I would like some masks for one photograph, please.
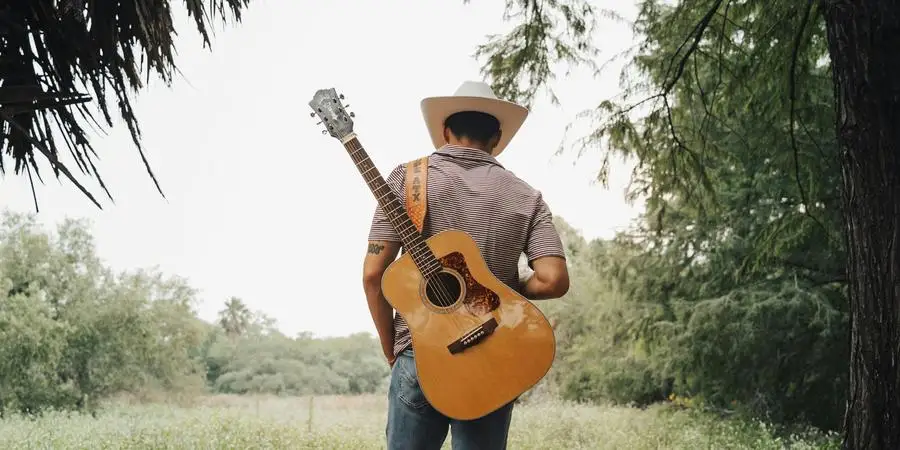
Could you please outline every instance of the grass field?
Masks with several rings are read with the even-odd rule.
[[[11,417],[0,421],[0,449],[383,449],[385,401],[382,396],[293,398],[212,396],[194,400],[191,405],[141,404],[120,401],[108,406],[95,418],[88,415],[51,413],[38,418]],[[510,435],[510,449],[786,449],[837,448],[836,440],[813,436],[792,436],[777,438],[765,425],[719,419],[693,412],[660,406],[643,410],[630,408],[577,405],[548,401],[517,406]]]

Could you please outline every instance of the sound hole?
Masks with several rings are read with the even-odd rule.
[[[441,308],[445,308],[453,305],[457,300],[461,293],[461,287],[460,280],[452,274],[447,272],[440,272],[433,276],[427,281],[425,290],[427,299],[434,305]]]

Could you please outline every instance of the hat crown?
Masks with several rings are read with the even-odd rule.
[[[489,85],[483,82],[475,81],[464,81],[459,87],[454,94],[455,97],[477,97],[497,100],[497,98]]]

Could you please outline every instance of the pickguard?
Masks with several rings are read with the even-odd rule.
[[[498,308],[500,304],[499,296],[495,293],[477,282],[470,272],[465,261],[463,254],[459,252],[452,252],[438,259],[445,268],[454,270],[464,279],[466,295],[462,302],[468,312],[476,316],[481,316]]]

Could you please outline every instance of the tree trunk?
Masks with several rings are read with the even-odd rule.
[[[847,237],[851,332],[850,353],[850,389],[844,423],[844,449],[895,450],[900,449],[900,321],[900,185],[900,27],[900,3],[886,0],[823,0],[837,107],[837,129],[841,152],[844,218]]]

